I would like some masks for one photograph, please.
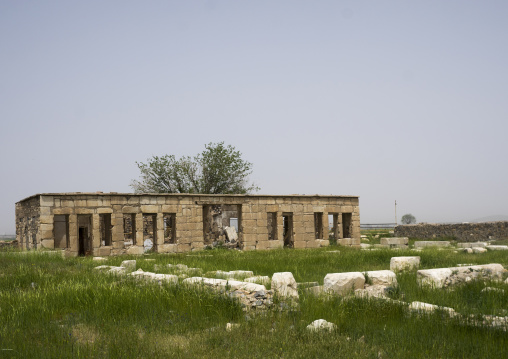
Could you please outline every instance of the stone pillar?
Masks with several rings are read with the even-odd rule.
[[[93,215],[92,213],[92,248],[95,249],[101,247],[102,245],[100,237],[100,223],[99,214],[94,213]]]
[[[45,214],[40,216],[40,225],[38,238],[40,238],[40,246],[37,247],[41,248],[54,249],[54,216],[48,212],[50,212],[50,207],[43,207],[40,212]]]
[[[339,212],[337,216],[338,216],[337,221],[337,239],[339,239],[343,238],[342,218],[342,212]]]
[[[77,255],[79,250],[78,236],[78,232],[77,215],[75,214],[70,214],[69,217],[69,232],[68,245],[67,249],[73,254]]]
[[[123,213],[119,212],[113,212],[111,216],[112,216],[111,220],[112,228],[111,232],[113,248],[118,249],[124,248],[124,232]]]
[[[164,230],[163,213],[158,212],[156,215],[156,238],[157,246],[159,245],[165,244],[164,243]],[[156,251],[157,249],[157,247],[156,246]]]
[[[141,213],[137,213],[135,214],[135,218],[136,226],[135,224],[136,231],[135,235],[136,241],[136,245],[139,246],[143,246],[144,244],[143,231],[143,214]]]
[[[282,240],[282,242],[284,242],[283,229],[283,212],[279,210],[276,212],[277,222],[277,230],[276,228],[277,234],[277,240]]]
[[[323,238],[320,238],[326,240],[329,238],[329,223],[328,212],[324,211],[323,213],[322,224],[323,229],[322,227]]]

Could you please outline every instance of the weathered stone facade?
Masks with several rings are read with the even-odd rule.
[[[394,234],[397,237],[405,237],[426,239],[431,238],[448,237],[452,237],[459,241],[468,242],[473,242],[489,240],[505,239],[508,238],[508,221],[501,221],[497,222],[473,223],[449,224],[428,224],[402,225],[395,227]]]
[[[225,229],[231,226],[238,227],[237,247],[244,250],[269,249],[286,247],[301,248],[315,248],[328,244],[329,236],[336,239],[350,238],[360,240],[359,197],[351,196],[291,195],[285,196],[251,195],[144,194],[96,193],[48,193],[34,195],[16,203],[16,230],[19,246],[24,249],[63,249],[68,256],[88,255],[101,256],[128,254],[142,254],[145,249],[144,244],[149,238],[153,244],[153,250],[160,253],[185,252],[202,249],[216,241],[229,241]]]

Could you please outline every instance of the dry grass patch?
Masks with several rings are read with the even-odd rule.
[[[78,324],[73,326],[71,331],[73,339],[79,344],[83,345],[87,345],[94,344],[98,340],[100,336],[97,330],[91,326],[84,324]]]

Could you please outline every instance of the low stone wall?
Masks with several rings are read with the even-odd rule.
[[[448,224],[430,224],[400,225],[394,228],[394,235],[397,237],[405,237],[426,239],[444,237],[451,237],[463,242],[471,242],[491,240],[502,239],[508,238],[508,221],[502,221],[498,222],[474,223]]]

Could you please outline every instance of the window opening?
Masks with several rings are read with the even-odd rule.
[[[238,218],[230,218],[229,221],[229,225],[230,227],[234,227],[237,232],[238,232]]]
[[[270,240],[277,240],[277,212],[268,212],[267,214],[267,218],[268,238]]]
[[[54,215],[54,248],[65,249],[63,248],[68,248],[69,230],[69,215]]]
[[[350,238],[351,233],[351,224],[352,214],[350,213],[342,213],[342,238]]]
[[[136,215],[134,214],[124,214],[123,217],[124,239],[125,245],[136,245]]]
[[[242,227],[241,216],[241,205],[230,204],[226,205],[214,204],[203,205],[203,239],[205,245],[213,245],[219,242],[227,243],[230,242],[233,244],[241,238]]]
[[[176,214],[174,213],[165,213],[164,215],[163,213],[164,233],[164,243],[171,244],[177,243],[176,242]]]
[[[93,254],[92,238],[91,233],[92,235],[92,223],[90,215],[78,215],[77,219],[78,221],[78,255],[82,256],[89,255]]]
[[[329,239],[337,240],[339,237],[338,215],[338,213],[329,213],[328,216],[328,221]]]
[[[315,239],[323,239],[323,213],[321,212],[315,212],[314,215],[314,223]]]
[[[143,245],[145,248],[145,252],[156,248],[157,239],[156,237],[157,233],[156,218],[156,214],[148,214],[144,213],[143,216]]]
[[[100,237],[100,239],[101,246],[111,246],[112,244],[111,225],[111,214],[99,214]]]
[[[284,246],[290,248],[294,247],[293,226],[293,213],[283,213],[283,230]]]

